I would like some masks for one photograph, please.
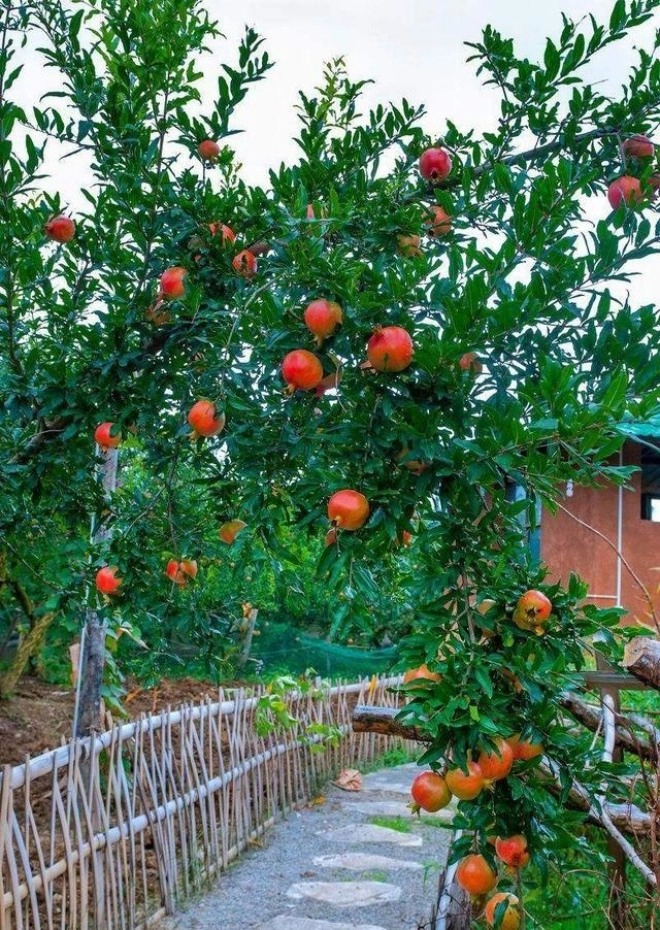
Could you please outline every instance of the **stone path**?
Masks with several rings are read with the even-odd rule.
[[[201,899],[187,902],[176,916],[166,923],[166,930],[415,930],[426,921],[435,897],[439,870],[444,866],[451,831],[445,828],[451,821],[452,813],[449,809],[419,819],[412,816],[407,806],[411,781],[420,770],[415,764],[382,770],[365,776],[363,790],[353,794],[330,786],[324,800],[290,816],[267,833],[261,848],[251,850],[219,878],[217,885]]]

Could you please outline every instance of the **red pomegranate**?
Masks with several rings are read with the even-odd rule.
[[[339,304],[325,299],[318,299],[309,303],[304,312],[304,321],[306,326],[315,336],[318,343],[333,333],[342,320],[342,312]]]
[[[419,167],[420,173],[424,179],[433,183],[437,183],[445,178],[450,174],[452,166],[452,161],[448,152],[442,148],[432,147],[422,153],[419,163]]]
[[[327,508],[328,517],[334,525],[343,530],[356,530],[363,526],[369,516],[370,506],[365,496],[359,492],[349,489],[345,489],[337,492],[330,497]]]
[[[225,425],[226,419],[224,413],[218,414],[216,406],[213,402],[207,399],[201,399],[196,402],[190,410],[187,417],[189,425],[193,428],[195,434],[204,437],[211,437],[216,435],[222,431]]]
[[[401,372],[411,364],[414,350],[413,341],[406,330],[398,326],[387,326],[376,330],[367,343],[367,353],[368,359],[374,369],[384,372]]]
[[[59,243],[68,243],[75,237],[75,223],[70,217],[60,214],[48,220],[44,227],[44,232],[48,238]]]
[[[323,377],[323,370],[321,362],[313,353],[303,349],[298,349],[288,353],[282,362],[281,371],[290,393],[296,390],[313,390],[319,385]]]

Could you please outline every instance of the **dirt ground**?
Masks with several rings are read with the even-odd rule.
[[[42,682],[38,679],[25,677],[18,684],[15,695],[11,699],[0,701],[0,765],[23,763],[28,755],[32,757],[60,745],[62,741],[70,739],[73,717],[75,692]],[[217,694],[217,686],[185,677],[179,680],[165,680],[155,688],[142,690],[129,682],[124,702],[127,719],[137,717],[144,713],[152,713],[184,703],[198,701],[207,696],[214,698]],[[238,687],[246,682],[224,682],[223,687]]]

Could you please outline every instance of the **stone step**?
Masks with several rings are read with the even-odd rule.
[[[354,907],[364,907],[398,901],[402,896],[402,888],[388,883],[375,881],[320,882],[310,881],[294,884],[287,890],[286,895],[291,898],[299,900],[304,898],[308,898],[341,908]]]
[[[339,855],[333,856],[321,856],[313,858],[313,864],[318,867],[331,868],[341,868],[355,871],[378,870],[386,871],[403,869],[414,870],[420,870],[424,867],[421,863],[413,861],[397,859],[380,855],[355,852],[350,852]]]
[[[271,920],[267,924],[262,926],[261,930],[386,930],[383,927],[372,925],[341,923],[323,920],[318,920],[301,917],[293,917],[289,915],[280,915]]]
[[[341,843],[345,845],[353,845],[361,843],[386,843],[403,847],[422,847],[422,837],[414,834],[401,832],[393,829],[370,824],[356,824],[327,832],[320,830],[317,834],[334,843]]]

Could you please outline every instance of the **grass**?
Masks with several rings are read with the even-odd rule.
[[[403,833],[408,833],[412,832],[412,824],[410,819],[402,816],[394,816],[376,815],[368,818],[368,822],[374,825],[383,827]]]

